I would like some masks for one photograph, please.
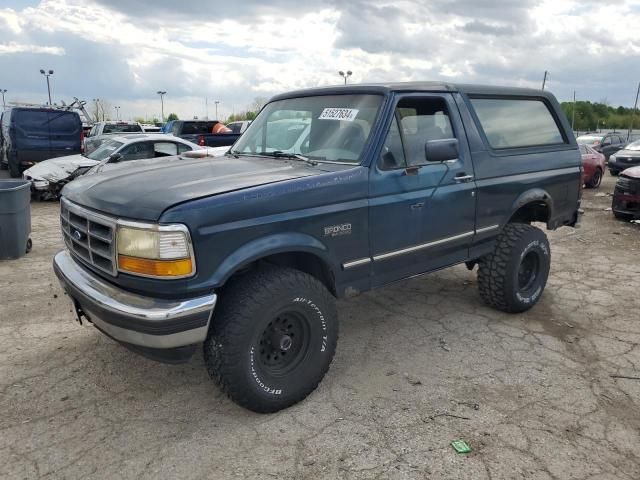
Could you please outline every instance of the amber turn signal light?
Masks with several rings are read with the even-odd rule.
[[[192,266],[192,262],[190,258],[173,260],[157,260],[127,256],[125,255],[118,255],[118,266],[121,271],[142,275],[158,277],[183,277],[191,274],[193,270]]]

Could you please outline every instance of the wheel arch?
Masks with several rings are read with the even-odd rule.
[[[304,272],[314,277],[324,284],[332,294],[336,296],[335,265],[326,246],[317,239],[309,235],[298,233],[280,233],[257,239],[243,245],[227,257],[214,274],[214,283],[222,288],[231,277],[257,267],[262,263],[267,263],[296,269]]]
[[[512,207],[512,213],[507,223],[520,223],[545,222],[549,228],[549,223],[554,211],[553,199],[549,193],[542,189],[538,188],[526,191],[517,198]]]

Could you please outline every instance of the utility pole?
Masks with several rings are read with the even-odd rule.
[[[207,120],[209,119],[208,114],[208,99],[209,98],[205,97],[205,115]]]
[[[163,99],[164,95],[168,92],[164,91],[157,91],[157,94],[159,94],[161,99],[161,120],[164,124],[164,108]]]
[[[218,104],[221,102],[216,100],[214,103],[215,103],[215,113],[216,117],[215,120],[219,120],[218,117]]]
[[[574,89],[573,94],[573,99],[572,118],[572,130],[575,131],[574,124],[575,126],[575,117],[576,99],[576,92]]]
[[[640,94],[640,84],[639,82],[636,97],[633,110],[632,113],[630,126],[629,128],[627,140],[631,138],[636,110],[637,110],[638,99]]]
[[[546,89],[545,88],[546,81],[548,76],[548,71],[545,70],[544,75],[544,76],[542,84],[542,90]]]
[[[3,110],[6,108],[5,99],[5,94],[7,91],[7,89],[0,89],[0,93],[2,94]]]
[[[40,69],[40,73],[44,75],[46,78],[48,93],[49,102],[49,106],[51,106],[52,105],[51,94],[49,76],[53,75],[54,71],[50,68],[46,73],[44,69]]]

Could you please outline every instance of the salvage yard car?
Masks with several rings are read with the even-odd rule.
[[[191,150],[200,149],[200,147],[188,141],[168,135],[159,134],[139,135],[122,135],[112,136],[97,149],[88,154],[77,154],[44,161],[24,171],[23,178],[31,182],[33,191],[40,194],[41,198],[57,198],[63,186],[72,180],[85,173],[102,162],[109,165],[129,161],[164,157],[174,155],[178,155]]]
[[[640,165],[640,140],[636,140],[609,157],[608,167],[612,175],[618,175],[621,171],[634,166]]]
[[[580,136],[577,139],[578,144],[583,145],[588,145],[598,152],[603,154],[606,160],[608,160],[612,154],[623,148],[627,142],[625,134],[613,132],[613,133],[604,134],[596,133],[591,133]]]
[[[10,107],[3,112],[0,127],[2,131],[2,149],[0,153],[0,161],[4,168],[8,168],[12,177],[19,177],[22,171],[46,159],[81,153],[83,136],[82,123],[77,112],[56,109],[23,107]]]
[[[577,224],[581,190],[581,156],[569,125],[553,94],[539,90],[419,82],[382,85],[352,85],[303,90],[274,96],[225,157],[138,169],[125,176],[82,177],[65,187],[61,204],[61,226],[67,249],[54,256],[54,270],[73,304],[77,320],[89,322],[106,335],[145,356],[167,362],[187,361],[202,342],[208,371],[233,401],[256,412],[273,412],[291,406],[311,393],[327,372],[339,338],[336,299],[464,262],[470,270],[477,265],[480,296],[489,305],[504,312],[522,312],[534,306],[542,296],[549,272],[551,255],[547,236],[531,222],[544,222],[549,230]],[[281,151],[272,135],[274,123],[309,118],[309,137],[300,151]]]
[[[134,134],[141,134],[145,132],[141,124],[137,122],[127,121],[104,121],[95,123],[87,135],[84,142],[85,153],[90,153],[99,147],[104,142],[110,139],[111,135]]]
[[[583,169],[583,184],[588,188],[596,188],[600,186],[605,169],[605,156],[587,145],[578,145],[581,153]]]
[[[640,166],[635,166],[627,169],[621,172],[619,177],[616,183],[612,200],[612,210],[616,218],[623,219],[629,219],[640,218]]]

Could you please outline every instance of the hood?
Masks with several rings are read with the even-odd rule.
[[[127,169],[127,173],[132,173],[140,169],[146,169],[151,165],[165,165],[172,162],[197,159],[209,157],[210,158],[219,157],[223,156],[229,149],[229,147],[220,147],[218,148],[205,148],[186,152],[180,155],[164,157],[116,162],[110,162],[106,159],[100,162],[88,171],[85,175],[91,175],[99,173],[121,169]]]
[[[71,201],[96,210],[116,216],[140,220],[157,221],[164,211],[174,205],[199,198],[276,182],[323,173],[321,169],[310,166],[302,162],[256,157],[245,157],[235,158],[229,156],[192,160],[180,160],[172,159],[131,168],[121,168],[81,177],[66,185],[61,194]]]
[[[640,166],[635,166],[637,167],[633,167],[623,170],[620,175],[623,176],[636,179],[640,179]]]
[[[614,154],[617,158],[619,156],[628,157],[640,157],[640,149],[638,149],[634,147],[635,148],[625,148],[620,150]]]
[[[42,180],[43,179],[53,183],[58,182],[67,178],[79,168],[89,168],[98,164],[99,162],[77,154],[43,161],[38,163],[29,169],[25,170],[24,174],[34,179]]]

